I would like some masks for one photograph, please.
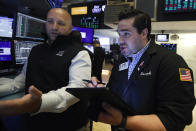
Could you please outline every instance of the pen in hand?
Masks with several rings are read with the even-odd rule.
[[[92,82],[94,81],[83,79],[83,81],[90,83],[92,83],[94,86],[97,86],[99,84],[107,85],[106,84],[101,82],[97,82],[97,84],[97,85],[96,85]]]

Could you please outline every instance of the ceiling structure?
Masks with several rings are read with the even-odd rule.
[[[0,13],[4,15],[12,17],[11,14],[12,16],[14,12],[19,12],[31,15],[37,17],[44,19],[48,11],[51,7],[48,2],[48,0],[0,0]]]
[[[102,0],[64,0],[64,2],[62,6],[62,8],[67,8],[67,6],[71,5],[69,4],[80,3],[86,2],[99,1],[104,1]],[[108,5],[115,4],[124,4],[128,2],[132,2],[135,0],[107,0]]]

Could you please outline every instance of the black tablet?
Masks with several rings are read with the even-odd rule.
[[[108,88],[104,88],[106,87],[102,88],[68,88],[65,90],[81,100],[86,101],[96,101],[109,103],[111,105],[115,107],[128,115],[132,115],[136,114],[134,113],[135,111],[127,104],[124,101],[121,97]]]

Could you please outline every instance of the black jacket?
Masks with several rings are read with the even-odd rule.
[[[95,47],[94,50],[94,57],[92,65],[92,76],[96,76],[100,82],[101,81],[102,81],[101,77],[102,71],[103,63],[105,56],[105,52],[103,48],[99,47]]]
[[[195,105],[193,74],[191,70],[185,62],[182,57],[160,46],[153,43],[150,43],[149,47],[143,55],[138,63],[128,81],[128,69],[123,70],[119,72],[119,67],[122,63],[126,62],[126,58],[122,58],[117,65],[114,66],[108,85],[108,86],[125,100],[125,102],[135,109],[137,115],[157,114],[160,119],[164,125],[167,131],[182,131],[187,124],[191,124],[192,120],[192,111]],[[188,81],[180,80],[181,73],[178,70],[182,68],[190,70],[192,81]]]

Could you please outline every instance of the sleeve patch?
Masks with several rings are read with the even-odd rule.
[[[180,78],[181,81],[188,81],[192,82],[192,79],[191,74],[189,69],[183,68],[179,68]]]

